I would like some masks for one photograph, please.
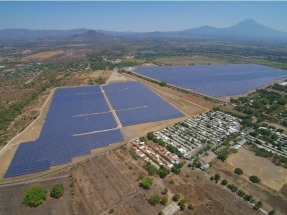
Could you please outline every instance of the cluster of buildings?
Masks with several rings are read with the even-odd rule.
[[[210,112],[202,114],[196,117],[186,120],[171,127],[169,127],[155,133],[156,137],[163,140],[166,143],[176,147],[183,154],[185,158],[189,159],[193,155],[195,154],[207,144],[209,144],[214,147],[222,143],[226,139],[228,135],[239,132],[241,127],[240,123],[240,119],[237,118],[225,113],[217,111],[210,111]]]
[[[164,166],[165,168],[170,170],[173,166],[179,164],[180,160],[178,156],[170,152],[165,148],[161,146],[156,146],[152,148],[148,146],[145,142],[141,142],[139,139],[135,139],[130,142],[137,155],[142,159],[147,162],[151,162],[154,165],[158,167],[159,166]]]
[[[261,139],[250,135],[246,135],[246,139],[253,143],[257,145],[257,147],[262,148],[266,150],[275,154],[283,156],[287,158],[287,135],[283,133],[277,132],[273,130],[269,130],[278,137],[276,140],[270,141],[266,141]],[[267,129],[269,128],[261,127],[258,129]]]

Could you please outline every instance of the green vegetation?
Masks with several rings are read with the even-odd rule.
[[[92,53],[87,54],[87,59],[91,69],[94,70],[102,70],[111,69],[115,68],[115,65],[112,63],[108,61],[104,61],[102,57],[97,54],[96,52],[92,52]]]
[[[181,199],[178,203],[178,206],[181,208],[179,209],[183,211],[186,207],[186,203],[185,200]]]
[[[140,181],[140,185],[142,188],[147,190],[150,189],[151,185],[152,187],[153,182],[153,178],[149,177],[145,177]]]
[[[148,162],[144,165],[144,169],[148,172],[148,175],[152,176],[156,174],[157,172],[157,168],[149,162]]]
[[[161,197],[157,195],[154,195],[150,197],[148,201],[152,206],[153,204],[153,206],[160,203],[161,199]]]
[[[47,190],[39,185],[35,185],[35,186],[30,187],[27,192],[24,198],[23,203],[24,204],[31,207],[36,207],[42,204],[46,199]]]
[[[139,158],[139,156],[134,149],[131,149],[129,152],[133,159],[138,160]]]
[[[243,170],[241,168],[237,168],[234,170],[234,174],[235,173],[238,175],[242,175],[243,174]]]
[[[179,156],[177,157],[181,157],[179,158],[183,157],[182,153],[177,149],[178,148],[170,144],[167,144],[166,147],[169,152],[170,150],[170,152],[175,154]]]
[[[220,174],[216,173],[214,176],[214,179],[216,183],[220,180],[221,177]]]
[[[156,206],[154,205],[159,204],[166,205],[168,200],[167,196],[160,197],[159,195],[154,195],[150,197],[148,201],[151,205]]]
[[[261,207],[262,209],[263,203],[260,201],[259,201],[254,205],[253,209],[255,210],[259,210]]]
[[[224,181],[223,179],[221,183],[224,187],[225,186],[229,183],[228,182],[225,178]]]
[[[178,202],[179,201],[181,197],[180,198],[180,194],[175,194],[172,199],[173,201]]]
[[[171,172],[163,167],[165,166],[160,166],[159,171],[158,169],[157,174],[161,177],[159,178],[164,178]]]
[[[64,188],[63,184],[56,184],[53,188],[50,194],[51,197],[57,199],[58,199],[62,197],[64,193]]]
[[[138,139],[142,142],[146,143],[147,141],[145,137],[141,137]]]
[[[279,123],[286,126],[287,124],[287,111],[285,105],[287,102],[287,97],[279,93],[262,89],[261,90],[257,90],[257,92],[246,97],[241,97],[237,99],[231,101],[236,105],[235,109],[246,114],[250,117],[256,117],[258,123],[260,123],[266,120],[272,122]]]
[[[273,210],[269,212],[268,215],[276,215],[276,211],[274,210]]]
[[[261,179],[259,177],[255,176],[250,176],[249,179],[251,182],[256,183],[260,183]]]
[[[168,84],[166,82],[162,81],[158,84],[161,86],[166,86]]]

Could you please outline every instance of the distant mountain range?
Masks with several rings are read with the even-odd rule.
[[[0,41],[39,41],[43,40],[47,41],[78,42],[87,42],[91,43],[98,42],[104,42],[117,41],[131,39],[141,40],[142,39],[170,39],[201,40],[229,41],[256,42],[264,42],[287,43],[287,32],[278,31],[260,24],[253,20],[249,19],[227,28],[217,28],[209,26],[204,26],[196,28],[193,28],[181,31],[165,32],[158,32],[160,31],[143,33],[135,32],[122,32],[108,31],[84,29],[64,30],[38,30],[16,29],[10,29],[0,30]]]

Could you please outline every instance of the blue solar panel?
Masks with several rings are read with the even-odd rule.
[[[181,117],[184,115],[164,100],[158,96],[139,82],[123,82],[121,83],[115,83],[104,87],[104,89],[123,126],[135,125],[136,124],[151,122],[168,119]]]
[[[52,166],[64,164],[71,162],[74,157],[91,154],[91,150],[102,147],[106,147],[113,143],[122,142],[124,139],[115,121],[112,113],[99,86],[91,86],[87,87],[80,87],[57,89],[52,101],[39,138],[35,141],[20,144],[4,177],[11,177],[46,170]],[[143,85],[137,82],[125,82],[112,84],[104,87],[107,95],[121,122],[124,126],[173,118],[180,117],[184,115],[178,111]]]
[[[52,101],[40,135],[38,140],[20,144],[13,158],[4,177],[10,177],[33,173],[40,171],[47,170],[52,166],[69,163],[75,157],[90,154],[92,149],[107,146],[112,143],[119,142],[123,140],[122,134],[118,129],[110,131],[108,129],[115,129],[117,125],[103,95],[99,86],[64,88],[56,90]],[[76,136],[78,134],[93,132],[101,131],[101,133],[91,134]],[[108,131],[102,131],[107,129]]]
[[[147,67],[137,67],[136,72],[145,76],[162,81],[187,89],[195,90],[204,94],[216,97],[236,95],[245,93],[248,91],[256,89],[264,86],[276,79],[287,78],[287,71],[281,70],[260,65],[248,64],[228,64],[226,65],[210,65],[188,66],[169,66]]]

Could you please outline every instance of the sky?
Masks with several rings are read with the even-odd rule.
[[[246,19],[253,19],[259,23],[275,29],[287,32],[287,2],[213,2],[206,2],[204,1],[198,2],[119,2],[53,2],[0,2],[0,29],[12,29],[16,28],[45,30],[63,30],[81,28],[93,29],[97,30],[149,32],[154,31],[171,31],[182,30],[207,25],[217,27],[229,27],[238,23]]]

